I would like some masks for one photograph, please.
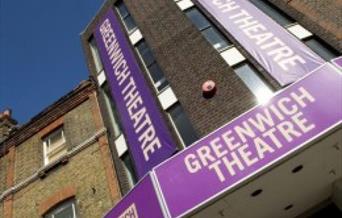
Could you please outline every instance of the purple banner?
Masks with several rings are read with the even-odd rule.
[[[268,104],[258,106],[254,108],[195,143],[190,147],[166,161],[155,169],[157,179],[171,217],[177,217],[182,215],[209,200],[214,198],[289,154],[302,147],[315,138],[332,128],[341,125],[342,111],[342,75],[336,68],[329,64],[325,64],[303,79],[285,89],[272,98]]]
[[[121,25],[111,8],[96,28],[95,33],[95,37],[112,95],[119,113],[122,126],[128,142],[130,153],[133,157],[135,168],[139,178],[143,176],[156,165],[169,157],[175,152],[176,148],[160,111],[155,101],[150,89],[138,64],[126,36],[121,29]]]
[[[105,217],[106,218],[163,218],[163,215],[150,175],[148,175],[139,182],[110,212],[109,211]]]
[[[336,65],[339,69],[342,69],[342,56],[339,57],[332,60],[331,61],[332,63]]]
[[[232,36],[258,61],[261,66],[262,66],[283,86],[296,81],[300,78],[323,64],[325,61],[313,52],[295,37],[273,20],[261,11],[250,2],[246,0],[197,0]]]

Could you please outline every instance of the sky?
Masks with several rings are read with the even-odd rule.
[[[45,108],[73,89],[83,80],[88,79],[88,71],[82,50],[80,38],[80,34],[96,13],[102,4],[103,0],[60,0],[56,1],[46,0],[35,0],[31,1],[23,0],[19,1],[7,0],[0,0],[0,112],[7,108],[12,108],[12,116],[21,124],[25,123]]]

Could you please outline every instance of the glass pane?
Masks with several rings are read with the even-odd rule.
[[[123,20],[125,24],[128,31],[130,31],[136,28],[137,27],[134,20],[133,20],[132,16],[128,15],[130,16],[128,16]]]
[[[115,138],[121,135],[121,129],[119,120],[116,113],[116,109],[113,101],[111,97],[110,91],[108,87],[108,85],[107,84],[104,88],[104,92],[103,92],[105,100],[105,103],[109,114],[111,126],[113,127],[114,135]]]
[[[210,26],[210,24],[206,18],[195,8],[193,8],[186,12],[186,14],[191,20],[196,27],[200,30],[204,29]]]
[[[74,218],[74,213],[72,205],[70,205],[66,207],[62,209],[62,210],[55,213],[54,218]]]
[[[127,9],[127,8],[123,2],[124,1],[120,1],[117,6],[119,13],[120,14],[122,18],[124,18],[129,15],[129,13]]]
[[[99,53],[96,43],[94,38],[92,36],[92,39],[90,41],[90,45],[91,51],[95,66],[97,74],[98,73],[103,69],[103,68]]]
[[[309,47],[316,53],[324,59],[328,61],[329,61],[334,58],[339,56],[339,53],[328,45],[321,41],[316,38],[312,38],[305,41],[305,44]]]
[[[148,69],[151,76],[153,80],[155,85],[159,91],[168,85],[168,83],[164,76],[164,75],[158,64],[155,61]]]
[[[235,68],[235,71],[237,74],[241,79],[257,98],[259,103],[265,103],[273,96],[273,92],[257,74],[255,70],[248,64],[244,64]]]
[[[135,173],[131,158],[128,152],[125,152],[127,153],[123,155],[122,159],[124,163],[124,166],[129,182],[130,185],[132,188],[137,181],[135,175]]]
[[[286,26],[287,25],[295,22],[293,19],[266,1],[264,0],[249,0],[262,11],[273,19],[277,22],[282,26]]]
[[[157,87],[158,91],[160,91],[166,87],[169,86],[169,82],[167,81],[165,77],[162,78],[162,79],[157,82],[156,82],[155,86]]]
[[[164,77],[163,74],[163,73],[159,66],[155,61],[148,69],[152,78],[154,82],[155,83],[160,80]]]
[[[147,45],[145,41],[141,41],[138,45],[137,48],[140,55],[143,60],[146,67],[148,67],[153,63],[155,62],[155,59],[150,49]]]
[[[170,108],[169,112],[176,127],[178,131],[182,138],[182,139],[186,146],[188,146],[198,139],[197,135],[191,124],[184,111],[181,105],[180,104],[176,104],[176,105]]]
[[[217,31],[211,27],[207,29],[206,29],[202,32],[205,38],[212,44],[215,49],[220,50],[224,49],[224,48],[228,47],[228,43],[224,37]]]

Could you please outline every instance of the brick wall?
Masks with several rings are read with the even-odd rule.
[[[70,186],[75,187],[76,191],[77,206],[80,216],[85,218],[102,217],[104,213],[110,209],[115,202],[112,202],[108,186],[106,180],[104,167],[101,160],[102,157],[98,143],[92,145],[75,156],[70,159],[69,163],[56,169],[48,174],[44,179],[35,181],[25,188],[18,192],[14,195],[13,214],[13,218],[32,217],[39,217],[39,208],[42,202],[44,202],[60,190]]]
[[[0,193],[4,192],[6,189],[7,188],[6,183],[7,170],[8,164],[7,159],[7,155],[6,155],[0,158]]]
[[[75,193],[76,202],[79,213],[81,217],[100,217],[113,206],[114,203],[118,201],[121,196],[116,179],[113,163],[110,154],[107,139],[107,134],[103,133],[97,140],[62,163],[57,165],[45,172],[41,178],[37,178],[32,182],[22,188],[15,191],[13,195],[8,195],[5,199],[0,201],[0,217],[12,218],[13,217],[39,217],[50,208],[45,205],[52,206],[52,203],[59,199],[66,190],[71,190],[65,187],[72,187]],[[48,113],[43,113],[27,124],[23,128],[28,128],[31,133],[30,137],[26,131],[18,130],[18,135],[14,135],[6,141],[4,145],[7,151],[0,156],[0,194],[12,186],[21,182],[34,174],[44,166],[43,159],[43,143],[42,138],[61,125],[63,125],[66,141],[69,151],[93,137],[100,130],[104,129],[103,123],[98,121],[102,119],[99,111],[93,109],[98,107],[97,99],[89,96],[96,96],[94,85],[91,93],[88,89],[76,90],[71,95],[62,98],[62,100],[48,108]],[[13,168],[9,167],[11,165],[9,160],[12,155]],[[51,121],[43,124],[43,120]],[[18,139],[20,143],[14,144]],[[55,117],[56,113],[60,117]],[[22,137],[26,137],[24,141]]]
[[[342,1],[338,0],[268,0],[275,5],[283,10],[306,28],[317,35],[324,40],[333,47],[341,52],[342,52],[342,10]]]

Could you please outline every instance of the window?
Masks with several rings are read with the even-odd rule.
[[[44,163],[47,164],[56,160],[62,156],[67,153],[66,140],[65,141],[64,131],[62,127],[60,127],[51,133],[43,139],[44,153]]]
[[[99,73],[103,70],[103,67],[99,53],[94,37],[91,37],[90,41],[89,42],[90,47],[91,51],[95,66],[96,72]]]
[[[261,0],[250,0],[254,5],[277,22],[282,26],[286,27],[287,30],[293,34],[300,40],[302,41],[314,52],[324,59],[328,61],[340,55],[338,51],[331,47],[323,41],[316,36],[312,36],[312,33],[307,30],[303,27],[295,22],[295,20],[290,17],[280,10],[267,1]]]
[[[273,96],[273,92],[266,84],[258,75],[256,71],[251,65],[247,63],[244,63],[240,65],[237,65],[234,69],[236,73],[245,84],[252,92],[257,98],[258,102],[261,103],[265,103]]]
[[[203,35],[207,40],[216,50],[221,51],[233,44],[227,40],[209,21],[200,11],[193,7],[191,8],[185,12],[197,29],[201,31]]]
[[[110,91],[108,84],[109,83],[106,83],[103,89],[103,95],[105,100],[105,104],[108,112],[111,125],[113,128],[114,133],[113,133],[115,138],[119,137],[120,136],[122,131],[121,130],[120,122],[116,113],[116,108],[111,96]]]
[[[116,4],[116,6],[117,10],[120,15],[121,18],[128,32],[131,32],[137,27],[133,18],[130,14],[127,8],[122,0]]]
[[[126,152],[121,158],[121,159],[123,162],[124,169],[127,176],[128,182],[128,183],[131,188],[135,186],[133,185],[136,184],[137,180],[136,181],[135,173],[131,158],[127,150]]]
[[[315,37],[311,37],[304,40],[304,43],[325,60],[329,61],[340,55],[339,52],[334,49],[318,38],[314,36]]]
[[[145,40],[141,40],[136,46],[137,51],[139,55],[151,78],[157,91],[161,91],[162,90],[169,85],[169,84],[164,75],[164,74],[156,60],[150,48],[147,44]]]
[[[180,103],[178,103],[174,105],[169,109],[168,110],[169,115],[171,118],[172,122],[175,127],[176,130],[185,146],[189,146],[190,145],[198,139],[198,137],[193,127],[185,113]]]
[[[77,218],[75,204],[74,200],[69,200],[67,201],[62,203],[53,209],[45,215],[44,214],[44,218]]]

